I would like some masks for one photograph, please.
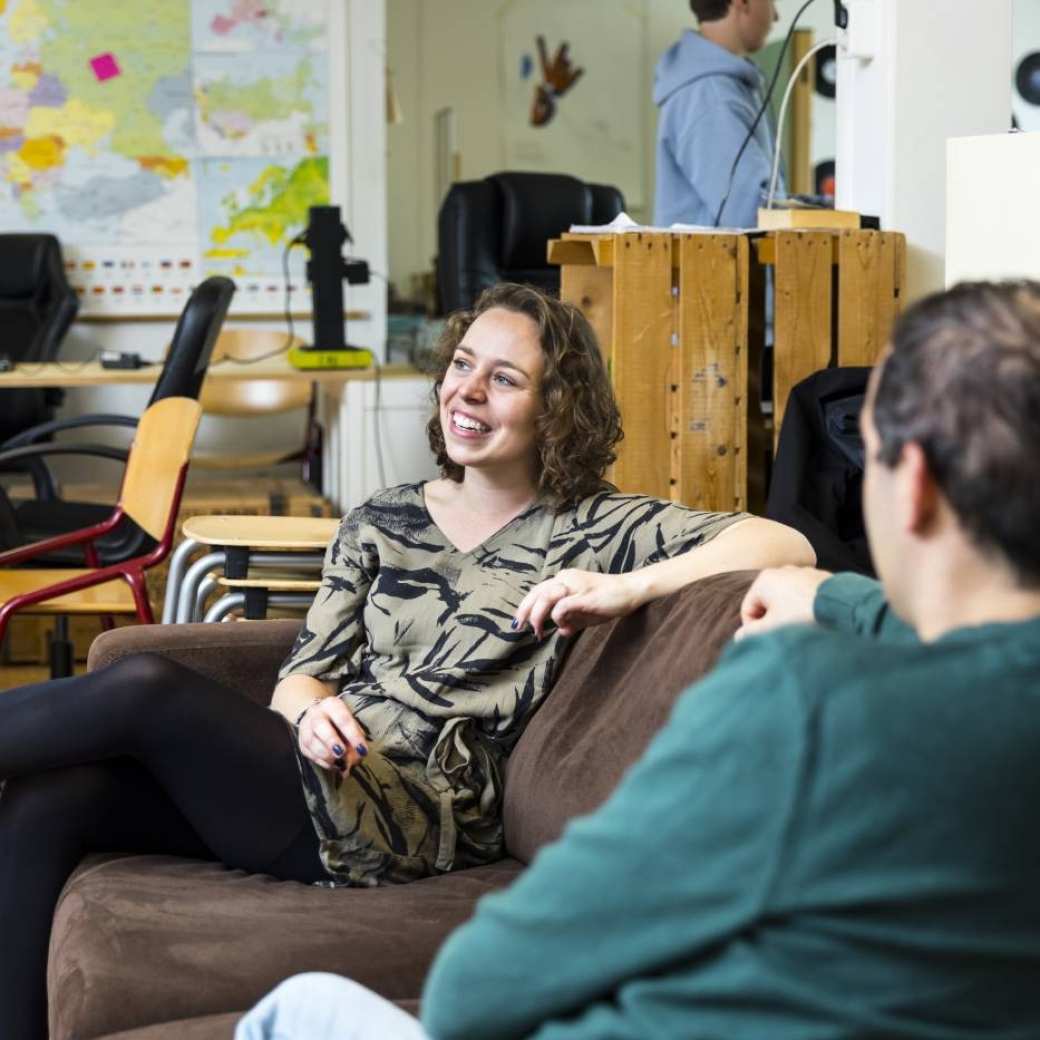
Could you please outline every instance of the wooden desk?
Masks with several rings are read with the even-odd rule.
[[[195,605],[216,585],[235,590],[218,601],[205,615],[205,620],[221,620],[233,608],[245,605],[247,617],[264,617],[272,596],[282,596],[284,604],[306,605],[320,583],[320,573],[324,551],[338,530],[339,520],[332,518],[223,515],[207,515],[188,518],[181,526],[185,539],[172,556],[162,617],[164,623],[193,621]],[[215,548],[188,568],[188,559],[202,546]],[[213,579],[206,576],[212,567],[220,565],[224,576]]]
[[[324,491],[338,509],[344,508],[345,467],[357,456],[357,439],[348,429],[349,418],[345,404],[348,385],[382,380],[414,379],[422,374],[411,366],[403,364],[386,365],[378,369],[300,370],[292,367],[283,355],[250,364],[216,362],[209,367],[207,380],[292,380],[318,383],[322,391],[319,397],[319,420],[325,432],[326,458],[324,476]],[[134,370],[103,369],[97,361],[77,363],[18,364],[12,371],[0,373],[0,389],[61,387],[65,388],[128,385],[153,386],[161,371],[161,363]]]
[[[189,518],[182,523],[183,536],[202,544],[244,548],[261,551],[324,551],[336,533],[340,522],[338,518],[223,515],[209,515]]]
[[[16,365],[12,371],[0,373],[0,389],[56,387],[97,387],[111,385],[154,384],[163,366],[159,362],[137,369],[103,369],[98,361],[83,362],[59,362]],[[214,363],[208,368],[207,380],[281,380],[288,379],[334,385],[352,381],[373,381],[377,374],[375,369],[302,370],[292,367],[284,356],[271,358],[251,364],[239,364],[223,361]],[[378,372],[380,379],[413,378],[419,373],[409,365],[396,364],[383,366]]]

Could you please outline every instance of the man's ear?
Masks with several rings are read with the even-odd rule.
[[[903,444],[900,461],[900,491],[906,528],[910,533],[923,534],[930,528],[937,514],[939,498],[939,490],[930,471],[925,453],[919,444],[911,441]]]

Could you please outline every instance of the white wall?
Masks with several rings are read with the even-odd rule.
[[[884,228],[906,232],[908,241],[907,294],[911,299],[944,285],[946,141],[951,137],[1001,132],[1010,127],[1012,0],[946,0],[940,17],[931,3],[902,0],[850,0],[850,33],[872,14],[878,18],[873,57],[867,61],[839,54],[837,203],[841,207],[879,215]]]
[[[436,250],[436,219],[441,199],[435,197],[434,166],[434,113],[447,106],[456,111],[462,180],[477,179],[506,167],[500,27],[504,13],[515,13],[516,0],[387,0],[388,60],[404,117],[403,123],[388,128],[388,168],[390,199],[389,243],[391,276],[401,291],[407,293],[412,275],[430,270]],[[640,220],[651,218],[656,114],[651,98],[654,65],[660,53],[694,22],[686,0],[600,0],[582,38],[570,40],[574,65],[594,63],[598,40],[616,40],[623,33],[630,38],[633,22],[639,29],[629,44],[638,50],[643,103],[638,136],[642,153],[643,204],[630,206],[631,215]],[[602,180],[610,182],[612,173],[605,169]]]
[[[1040,280],[1040,190],[1040,131],[951,139],[948,144],[946,284],[969,280],[1027,277]]]
[[[476,179],[507,168],[504,129],[506,118],[500,35],[505,14],[513,18],[528,0],[387,0],[388,62],[405,121],[388,128],[389,226],[390,276],[402,293],[408,295],[412,276],[431,270],[436,250],[436,220],[441,198],[435,198],[433,113],[451,106],[457,115],[462,180]],[[628,197],[628,212],[637,220],[647,222],[652,218],[657,111],[652,101],[654,68],[659,57],[686,29],[696,27],[687,0],[595,0],[595,10],[580,38],[570,40],[574,65],[594,65],[596,54],[623,37],[638,54],[641,105],[636,137],[640,143],[642,170],[640,198]],[[813,156],[833,155],[833,103],[814,104]],[[833,34],[833,8],[828,0],[817,0],[804,14],[799,26],[813,29],[819,41]],[[770,38],[781,39],[802,0],[777,0],[781,17]],[[602,170],[602,182],[614,181],[610,168]],[[562,163],[558,172],[569,172]]]

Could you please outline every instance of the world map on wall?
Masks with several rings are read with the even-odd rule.
[[[59,236],[86,311],[137,308],[178,311],[189,284],[210,273],[232,274],[261,310],[279,273],[283,246],[306,224],[308,206],[329,201],[327,9],[319,0],[180,0],[144,5],[105,0],[0,0],[0,208],[4,230],[49,231]]]

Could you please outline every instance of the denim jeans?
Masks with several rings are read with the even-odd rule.
[[[290,978],[278,986],[241,1019],[236,1028],[234,1040],[431,1040],[417,1019],[368,989],[346,978],[328,973],[305,973]]]

